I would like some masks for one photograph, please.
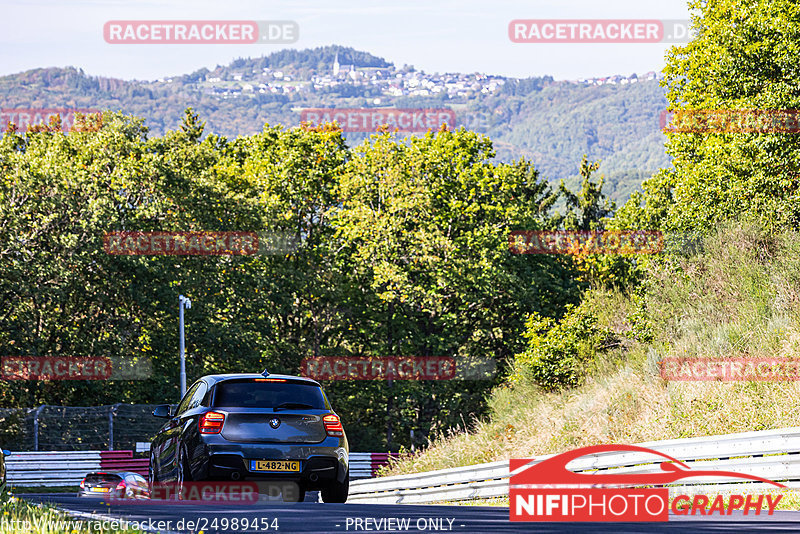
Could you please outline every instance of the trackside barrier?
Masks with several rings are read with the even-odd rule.
[[[390,457],[397,457],[398,453],[355,452],[349,454],[349,461],[350,479],[362,479],[376,476],[378,469],[383,466],[388,464]]]
[[[115,471],[131,471],[147,476],[149,468],[149,458],[133,458],[133,451],[98,451],[12,452],[6,459],[8,481],[13,486],[25,487],[36,486],[67,486],[78,485],[87,473],[100,470]],[[380,467],[388,463],[390,457],[396,457],[397,453],[357,453],[350,453],[350,479],[360,479],[374,477]],[[148,452],[150,444],[146,442],[136,442],[137,453]]]
[[[34,452],[13,452],[6,457],[7,480],[13,486],[21,487],[40,486],[77,486],[87,473],[100,470],[117,471],[132,471],[146,476],[148,472],[149,459],[133,459],[133,451],[80,451]]]
[[[133,458],[133,451],[101,451],[101,469],[105,470],[124,471],[131,471],[142,475],[146,477],[149,471],[149,458]]]
[[[790,488],[800,488],[800,427],[695,438],[638,443],[682,461],[693,469],[733,471],[755,475],[779,482]],[[356,481],[351,482],[348,502],[398,504],[426,503],[500,497],[508,496],[508,461],[501,461],[464,467]],[[635,452],[610,452],[588,455],[571,461],[567,467],[574,472],[627,474],[664,472],[659,469],[660,460],[651,455]],[[730,478],[714,477],[693,477],[667,487],[672,495],[706,492],[722,493],[778,489],[762,483],[732,482]],[[533,457],[535,464],[554,455]]]

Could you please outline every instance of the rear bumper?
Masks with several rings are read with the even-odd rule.
[[[80,497],[109,498],[108,497],[122,498],[123,494],[115,490],[108,492],[92,492],[86,489],[82,489],[78,491],[77,496]]]
[[[242,443],[228,441],[220,436],[203,436],[202,442],[194,452],[189,454],[191,458],[193,480],[214,480],[291,481],[299,483],[309,489],[327,486],[334,481],[343,482],[347,475],[349,466],[348,449],[346,439],[329,437],[319,444]],[[250,460],[300,460],[302,470],[298,473],[256,472],[250,470]]]

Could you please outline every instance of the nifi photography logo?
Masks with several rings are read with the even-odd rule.
[[[611,444],[583,447],[539,461],[528,459],[510,459],[509,501],[511,521],[572,522],[651,522],[668,521],[670,511],[677,516],[687,515],[726,516],[737,510],[745,514],[761,515],[765,506],[764,515],[772,515],[783,495],[745,495],[741,494],[719,495],[696,494],[692,496],[678,494],[670,504],[669,488],[655,487],[694,477],[707,477],[741,479],[769,484],[778,488],[786,488],[782,484],[756,476],[737,472],[717,470],[697,470],[676,459],[658,451],[640,446]],[[565,467],[572,461],[589,454],[627,452],[652,454],[663,459],[658,466],[660,471],[648,473],[577,473]]]

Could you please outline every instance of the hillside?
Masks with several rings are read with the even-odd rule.
[[[607,443],[630,443],[797,426],[796,400],[800,390],[798,381],[759,382],[667,381],[660,377],[658,362],[665,358],[715,358],[734,355],[752,358],[795,358],[800,348],[796,318],[800,308],[796,287],[800,266],[797,259],[800,235],[792,231],[776,237],[750,227],[727,225],[705,241],[705,252],[689,257],[677,257],[648,269],[646,284],[639,298],[597,290],[586,295],[582,307],[596,317],[600,329],[611,333],[611,342],[590,348],[592,363],[584,384],[560,391],[545,391],[522,373],[494,391],[489,401],[489,417],[472,423],[466,432],[442,436],[420,455],[407,457],[390,471],[392,475],[561,452],[577,447]]]
[[[300,109],[307,107],[359,108],[363,107],[450,108],[456,111],[458,124],[492,137],[499,161],[528,157],[550,182],[564,178],[574,187],[582,154],[603,162],[599,172],[606,174],[606,193],[620,204],[647,176],[668,163],[663,146],[665,138],[658,128],[658,115],[667,105],[657,80],[617,77],[600,86],[574,82],[554,82],[551,77],[516,79],[477,73],[424,73],[409,66],[397,67],[383,58],[349,48],[330,46],[306,51],[283,50],[264,57],[236,59],[231,64],[155,81],[130,81],[93,77],[76,68],[54,68],[38,69],[0,78],[0,95],[6,108],[56,108],[65,107],[119,110],[143,118],[152,135],[158,135],[177,126],[186,107],[192,106],[207,123],[206,131],[230,137],[261,132],[265,123],[292,126],[300,122]],[[368,134],[347,134],[348,143],[355,145]]]
[[[603,221],[607,229],[656,229],[680,239],[658,256],[633,258],[627,271],[619,268],[626,260],[622,254],[588,254],[576,249],[571,257],[592,283],[579,304],[557,319],[533,313],[526,318],[526,350],[515,354],[514,368],[490,397],[488,417],[476,417],[461,434],[442,432],[423,453],[394,467],[397,473],[552,453],[603,443],[627,443],[797,426],[798,360],[800,353],[800,255],[800,141],[795,130],[774,122],[775,110],[797,110],[800,80],[795,74],[800,30],[800,5],[789,0],[765,1],[724,0],[696,3],[695,27],[702,28],[689,45],[670,49],[662,73],[670,108],[693,110],[751,110],[764,118],[757,128],[745,123],[735,128],[693,128],[669,133],[666,146],[674,161],[644,184],[644,190]],[[588,183],[582,190],[597,196]],[[591,216],[597,210],[584,208],[583,214]]]

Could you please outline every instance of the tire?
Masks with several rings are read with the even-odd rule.
[[[343,482],[334,481],[331,485],[321,490],[321,496],[324,503],[345,503],[348,497],[349,491],[349,472]]]
[[[153,488],[158,482],[155,476],[155,473],[153,469],[153,459],[151,455],[148,471],[148,490],[151,496],[153,493]]]
[[[183,447],[181,447],[177,460],[176,499],[182,499],[184,482],[192,482],[191,471],[189,465],[186,461],[187,456]]]
[[[284,502],[290,503],[299,502],[303,502],[305,498],[306,490],[303,485],[298,484],[298,491],[294,494],[288,494],[284,491],[281,492],[281,497]]]

